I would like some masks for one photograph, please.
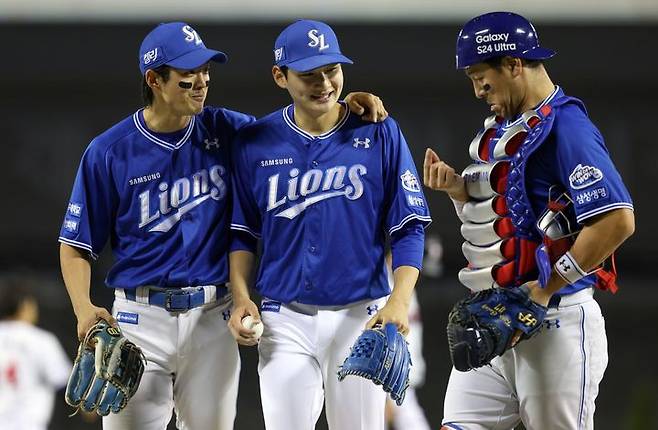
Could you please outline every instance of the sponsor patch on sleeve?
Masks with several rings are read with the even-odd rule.
[[[406,194],[407,202],[409,206],[420,207],[425,207],[425,203],[423,198],[419,196],[408,194]]]
[[[74,234],[78,232],[79,225],[79,221],[75,219],[72,219],[67,217],[64,221],[63,226],[64,229],[69,232]]]
[[[81,203],[69,202],[67,210],[68,214],[75,217],[79,218],[81,215],[82,210],[83,206]]]
[[[580,164],[578,164],[569,176],[569,181],[571,188],[577,190],[581,189],[586,188],[594,184],[603,179],[603,174],[600,169],[593,166],[589,166]]]
[[[593,189],[581,192],[575,195],[576,204],[580,206],[589,204],[593,202],[608,200],[609,194],[606,187],[598,187]]]
[[[420,192],[420,186],[418,181],[416,177],[410,170],[406,170],[400,177],[403,188],[408,191],[415,192]]]
[[[133,324],[137,325],[138,323],[138,319],[139,315],[135,313],[122,312],[118,312],[117,316],[116,318],[118,322]]]

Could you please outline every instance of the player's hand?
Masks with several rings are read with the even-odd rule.
[[[377,325],[383,326],[390,322],[395,324],[402,335],[406,336],[409,332],[408,306],[401,302],[390,297],[385,306],[374,316],[366,323],[366,329],[370,329]]]
[[[528,281],[525,285],[529,290],[529,295],[530,299],[539,304],[546,307],[548,306],[551,296],[539,283],[536,279],[535,281]],[[512,338],[511,345],[512,347],[516,345],[519,341],[522,335],[522,331],[517,330]]]
[[[254,302],[248,298],[234,299],[234,303],[228,325],[232,335],[236,340],[238,344],[248,346],[255,346],[258,342],[258,338],[256,337],[256,333],[253,329],[249,329],[243,326],[242,320],[245,316],[250,315],[257,321],[261,320],[258,308]]]
[[[104,308],[98,307],[90,303],[89,305],[81,309],[76,312],[77,322],[77,332],[78,338],[81,342],[85,338],[86,334],[91,327],[95,324],[98,319],[102,319],[106,321],[111,325],[118,328],[118,324],[115,318]]]
[[[424,180],[424,185],[433,190],[443,191],[449,194],[451,198],[460,201],[468,201],[468,195],[466,191],[464,180],[461,175],[457,174],[452,167],[440,159],[436,152],[427,147],[423,166]]]
[[[388,116],[388,114],[381,99],[373,94],[365,92],[351,92],[344,99],[348,106],[351,112],[361,116],[364,121],[373,122],[380,122],[385,120]]]
[[[542,288],[539,281],[535,280],[526,283],[525,286],[529,289],[529,293],[530,299],[539,304],[546,307],[548,306],[550,299],[552,295],[546,289]]]

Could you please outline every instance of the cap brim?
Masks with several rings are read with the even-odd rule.
[[[210,49],[197,49],[172,60],[167,62],[166,65],[175,68],[185,70],[192,70],[202,66],[211,61],[222,63],[226,63],[228,59],[227,55],[222,52]]]
[[[326,65],[339,63],[346,64],[353,64],[353,61],[341,54],[322,54],[302,59],[285,64],[281,64],[297,72],[307,72]]]
[[[550,49],[545,48],[541,47],[537,47],[524,52],[518,57],[533,60],[541,60],[550,58],[554,56],[556,52]]]

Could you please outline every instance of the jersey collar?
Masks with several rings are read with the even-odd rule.
[[[138,131],[147,139],[160,146],[171,150],[178,149],[186,143],[192,133],[195,122],[195,116],[192,116],[188,125],[184,130],[181,137],[176,141],[172,143],[162,138],[167,134],[165,133],[154,133],[148,129],[143,119],[143,108],[133,114],[133,121]],[[175,132],[174,135],[178,136],[180,132]],[[159,138],[157,134],[161,136]]]
[[[555,88],[553,92],[538,105],[533,110],[538,110],[555,99],[559,95],[564,94],[559,86],[555,86]],[[507,129],[514,126],[518,124],[522,121],[522,115],[518,115],[520,116],[512,122],[508,121],[502,126],[502,129]]]
[[[344,108],[344,114],[335,126],[323,134],[317,135],[313,135],[305,131],[296,125],[294,118],[294,105],[292,104],[285,107],[282,112],[285,123],[294,131],[307,139],[312,140],[318,139],[323,140],[329,138],[339,130],[347,121],[350,114],[350,110],[346,103],[342,101],[338,101]]]

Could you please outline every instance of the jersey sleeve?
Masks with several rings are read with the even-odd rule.
[[[384,155],[384,185],[387,198],[385,220],[387,232],[391,235],[410,223],[416,223],[426,227],[432,222],[425,197],[422,191],[417,172],[412,156],[405,139],[397,123],[389,117],[383,124],[385,136]]]
[[[108,239],[111,226],[111,217],[115,201],[112,190],[112,179],[110,174],[105,150],[93,141],[84,153],[77,173],[60,232],[59,241],[66,244],[85,250],[96,260]]]
[[[424,251],[424,240],[425,238],[423,226],[417,223],[409,223],[402,228],[391,235],[392,268],[394,270],[401,266],[410,266],[421,270],[422,266]]]
[[[244,238],[245,233],[249,235],[254,239],[260,239],[261,235],[261,218],[259,209],[253,193],[252,188],[249,165],[247,161],[247,151],[244,143],[247,138],[244,133],[240,133],[234,142],[232,158],[232,176],[231,180],[233,195],[233,202],[231,228],[234,237],[232,241],[231,250],[245,249],[253,252],[253,246],[256,242]]]
[[[232,126],[234,130],[238,131],[247,125],[255,121],[256,119],[253,115],[245,114],[240,112],[222,108],[221,111],[224,117],[228,123]]]
[[[605,146],[603,138],[599,131],[591,122],[584,112],[574,106],[566,106],[567,111],[556,119],[555,134],[557,149],[557,161],[559,173],[562,184],[569,193],[574,205],[577,220],[580,224],[592,217],[615,209],[624,208],[634,209],[630,195]]]

